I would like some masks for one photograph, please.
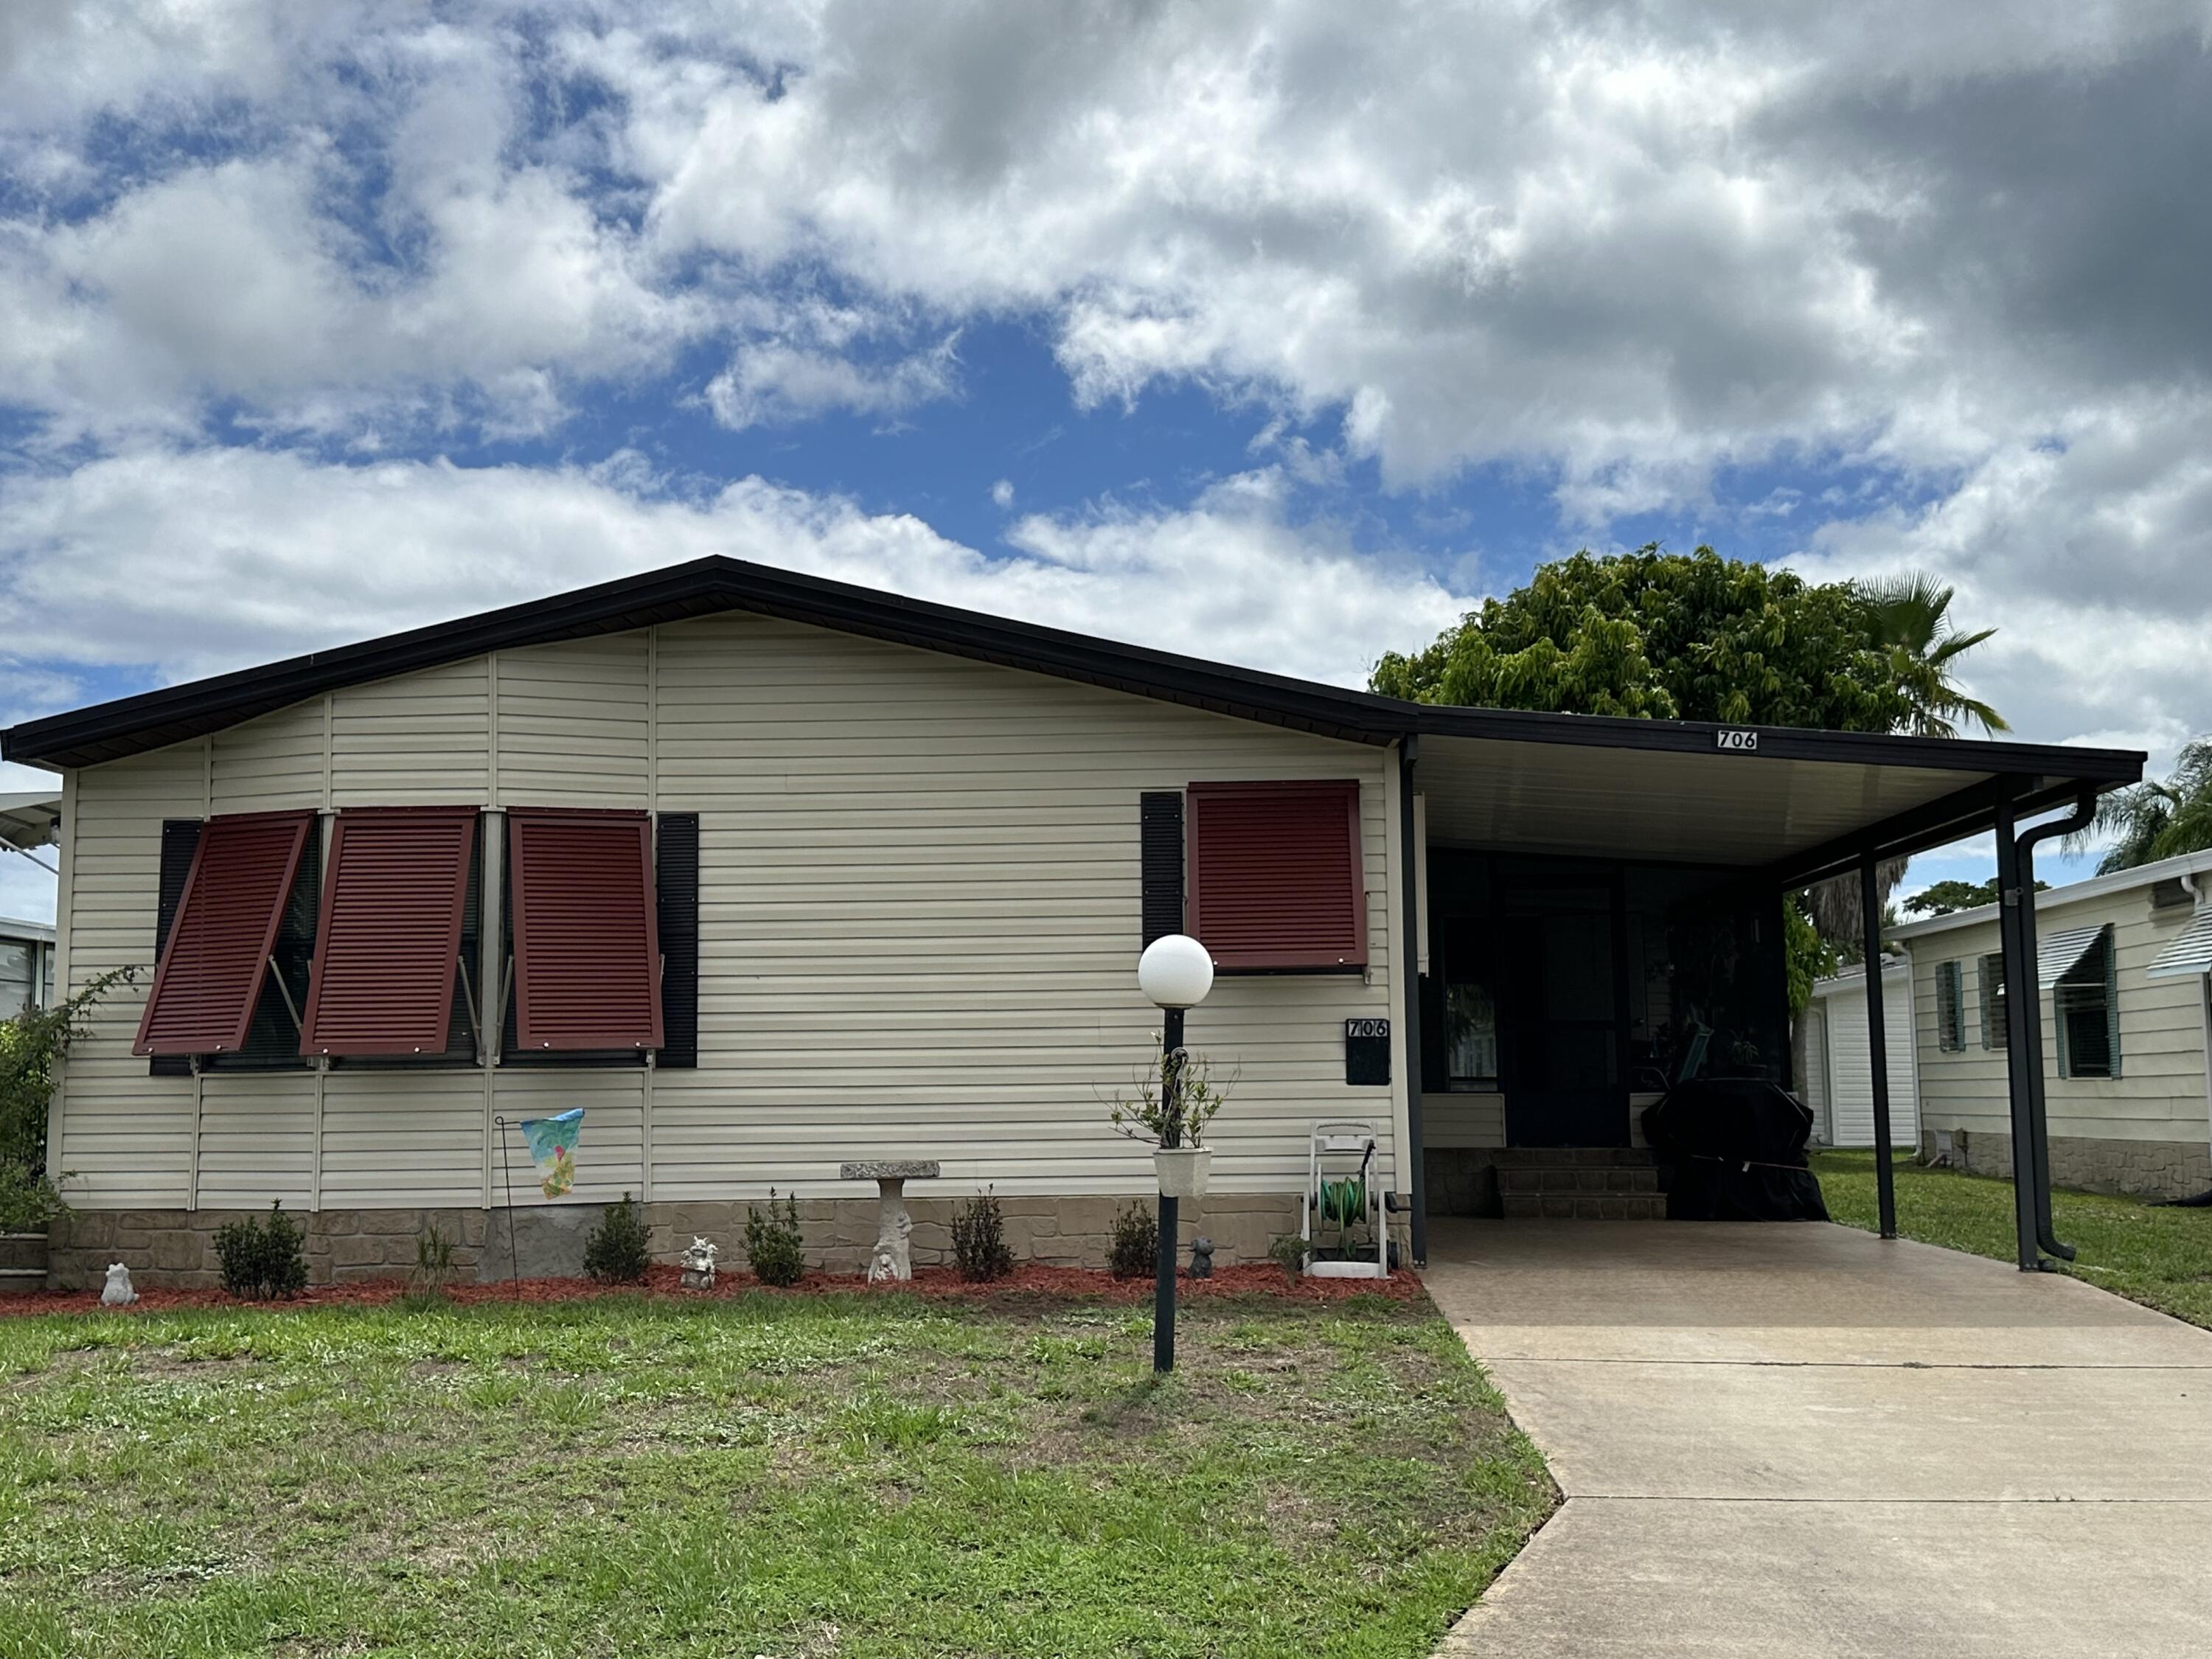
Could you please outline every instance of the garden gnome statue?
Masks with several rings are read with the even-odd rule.
[[[117,1262],[107,1267],[105,1285],[100,1297],[101,1304],[106,1306],[126,1306],[135,1304],[139,1298],[132,1285],[128,1268],[124,1263]]]
[[[719,1254],[719,1247],[700,1236],[695,1236],[693,1243],[681,1256],[681,1285],[686,1289],[712,1290],[716,1279],[716,1259]]]
[[[1201,1236],[1193,1239],[1189,1277],[1194,1279],[1210,1279],[1213,1273],[1213,1242],[1208,1237]]]

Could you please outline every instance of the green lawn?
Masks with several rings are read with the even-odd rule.
[[[0,1323],[0,1655],[306,1654],[861,1656],[1421,1656],[1511,1556],[1555,1501],[1544,1467],[1446,1325],[1425,1303],[1208,1303],[1185,1310],[1177,1374],[1154,1386],[1148,1312],[1083,1303],[978,1304],[757,1295],[713,1304],[635,1298],[427,1312],[356,1309],[48,1316]]]
[[[2212,1328],[2212,1210],[2154,1206],[2125,1198],[2059,1189],[2053,1195],[2053,1219],[2058,1239],[2077,1247],[2077,1260],[2065,1269],[2095,1285],[2200,1326]],[[1947,1170],[1923,1169],[1901,1160],[1894,1165],[1899,1231],[1905,1237],[2011,1261],[2016,1259],[2012,1183]],[[1864,1151],[1815,1153],[1812,1162],[1834,1220],[1871,1231],[1876,1226],[1874,1154]]]

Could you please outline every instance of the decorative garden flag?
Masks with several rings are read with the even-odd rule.
[[[574,1182],[574,1152],[584,1112],[580,1107],[546,1118],[523,1120],[519,1125],[539,1174],[544,1197],[554,1198],[570,1193]]]

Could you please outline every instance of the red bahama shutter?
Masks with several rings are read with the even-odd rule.
[[[436,1054],[447,1049],[477,811],[474,807],[348,809],[336,821],[319,915],[316,951],[301,1042],[302,1054],[347,1055]]]
[[[508,813],[518,1043],[523,1050],[594,1050],[660,1048],[664,1039],[658,990],[659,957],[650,818],[636,811],[514,808]]]
[[[138,1054],[185,1054],[236,1052],[245,1042],[308,834],[315,826],[315,813],[300,811],[213,817],[204,825],[133,1048]]]
[[[1316,969],[1361,968],[1366,964],[1366,911],[1358,783],[1354,781],[1196,783],[1188,786],[1188,927],[1224,969]]]

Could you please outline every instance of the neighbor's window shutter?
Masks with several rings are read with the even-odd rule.
[[[664,1039],[657,981],[659,957],[650,818],[641,811],[514,808],[507,812],[518,1044],[520,1052],[659,1048]]]
[[[204,825],[133,1048],[137,1054],[185,1054],[234,1053],[245,1043],[314,814],[302,811],[249,814],[211,818]]]
[[[2004,1048],[2008,1042],[2005,1027],[2003,957],[2000,954],[1985,954],[1979,958],[1981,1043],[1984,1049]]]
[[[160,963],[191,871],[202,828],[201,819],[165,819],[161,831],[158,884],[157,915],[153,960]],[[188,1054],[155,1054],[149,1059],[149,1073],[155,1076],[189,1076],[192,1069]]]
[[[448,1048],[477,817],[475,807],[349,809],[338,816],[332,830],[330,867],[320,896],[317,950],[299,1045],[302,1054],[341,1055],[441,1055]]]
[[[1367,962],[1366,914],[1358,782],[1346,781],[1192,784],[1188,792],[1188,929],[1225,970],[1358,969]]]
[[[695,1068],[698,1063],[699,890],[700,823],[696,812],[664,812],[659,815],[655,865],[663,1038],[656,1064],[661,1068]]]
[[[1184,797],[1180,791],[1144,792],[1140,796],[1140,874],[1141,945],[1147,945],[1162,937],[1185,931],[1185,825]]]

